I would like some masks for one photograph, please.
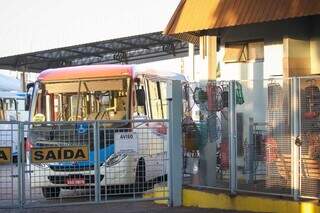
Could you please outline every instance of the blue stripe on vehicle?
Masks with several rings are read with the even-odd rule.
[[[94,166],[94,152],[92,149],[89,154],[89,161],[79,161],[75,163],[73,162],[66,162],[52,163],[48,164],[52,170],[59,170],[66,169],[71,167],[72,168],[75,166],[77,166],[77,168],[81,169],[81,167],[89,167]],[[104,163],[114,152],[114,144],[112,144],[105,148],[101,149],[100,150],[100,164]]]

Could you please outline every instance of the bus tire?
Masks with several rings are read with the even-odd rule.
[[[59,187],[43,187],[42,189],[42,193],[45,198],[55,198],[59,197],[60,193],[60,191],[61,191]]]
[[[146,190],[146,175],[145,166],[145,162],[143,158],[140,158],[137,165],[136,169],[135,182],[135,188],[137,192],[141,192],[145,190]]]

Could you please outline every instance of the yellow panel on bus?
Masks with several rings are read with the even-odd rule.
[[[6,164],[11,162],[11,155],[12,157],[11,152],[12,154],[11,149],[12,151],[11,147],[0,147],[0,164]]]
[[[50,147],[32,148],[31,151],[31,159],[32,163],[47,163],[51,162],[70,161],[84,161],[89,160],[89,156],[88,147],[86,146],[72,146],[68,147]]]

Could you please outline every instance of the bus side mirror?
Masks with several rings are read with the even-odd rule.
[[[29,111],[30,110],[31,100],[31,95],[29,94],[27,94],[26,98],[25,107],[25,111]]]
[[[145,106],[145,92],[143,88],[141,89],[136,89],[137,107],[138,106]]]
[[[29,111],[30,110],[31,102],[31,97],[32,97],[30,93],[29,94],[29,90],[32,88],[33,90],[34,86],[34,83],[28,83],[27,86],[27,92],[25,106],[25,111]]]
[[[34,83],[28,83],[27,86],[27,91],[28,93],[30,89],[33,88],[34,88]]]

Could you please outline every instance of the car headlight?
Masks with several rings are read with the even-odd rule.
[[[127,154],[121,153],[123,154],[119,153],[116,153],[118,154],[113,154],[108,158],[106,162],[106,166],[110,167],[119,163],[125,158],[127,157]]]

